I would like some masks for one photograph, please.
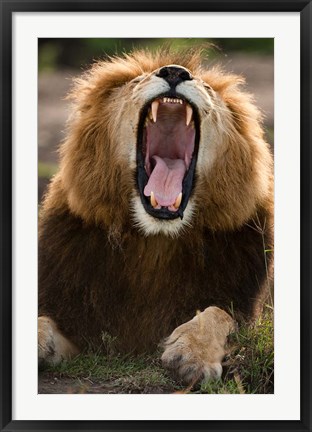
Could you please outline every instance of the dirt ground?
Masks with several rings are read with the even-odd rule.
[[[66,120],[69,114],[69,103],[64,99],[71,85],[71,79],[80,73],[76,70],[62,70],[51,73],[43,73],[39,75],[38,122],[38,151],[39,161],[50,164],[56,164],[58,160],[57,147],[64,137]],[[221,62],[227,71],[236,73],[245,77],[247,82],[246,89],[254,95],[257,104],[265,116],[265,127],[273,129],[274,100],[273,81],[274,68],[273,57],[233,55],[223,58]],[[107,383],[97,380],[87,379],[81,380],[69,378],[56,373],[46,372],[39,373],[38,393],[119,393],[113,382]],[[149,393],[172,393],[172,388],[147,388],[139,391]],[[41,177],[38,182],[39,194],[39,201],[48,182],[47,178]],[[135,392],[130,387],[129,392]]]
[[[63,376],[58,373],[41,371],[39,374],[38,385],[38,393],[41,394],[120,394],[121,392],[125,394],[167,394],[174,393],[175,389],[169,386],[159,385],[152,386],[148,385],[144,386],[135,385],[135,382],[129,382],[127,386],[125,383],[121,386],[118,380],[110,380],[106,381],[92,378],[74,378]]]

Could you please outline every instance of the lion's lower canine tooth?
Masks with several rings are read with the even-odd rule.
[[[174,204],[174,208],[178,209],[181,203],[182,199],[182,192],[180,192],[180,193],[176,199],[175,203]]]
[[[152,206],[154,207],[152,208],[156,208],[158,204],[155,198],[155,196],[153,192],[151,191],[150,201]]]
[[[193,109],[192,108],[188,103],[186,106],[186,126],[188,126],[189,125],[192,118]]]
[[[152,117],[155,124],[157,120],[157,114],[159,103],[160,102],[156,100],[154,101],[153,101],[151,106],[152,112]]]

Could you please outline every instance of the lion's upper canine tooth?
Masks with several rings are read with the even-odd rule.
[[[159,101],[158,100],[154,100],[152,103],[151,108],[152,114],[152,118],[154,122],[155,124],[157,120],[157,114],[159,103]]]
[[[180,193],[177,197],[175,203],[173,204],[174,208],[178,209],[181,203],[182,199],[182,192],[180,192]]]
[[[188,103],[186,106],[186,126],[188,126],[190,124],[192,117],[193,110],[191,106]]]
[[[152,208],[156,208],[158,205],[157,200],[156,202],[155,196],[152,190],[151,192],[150,201],[152,206],[154,207]]]

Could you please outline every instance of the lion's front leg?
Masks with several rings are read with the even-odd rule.
[[[199,313],[191,320],[176,328],[173,332],[166,340],[164,346],[164,352],[161,359],[164,367],[168,369],[173,375],[177,379],[188,385],[193,385],[197,382],[221,378],[222,370],[221,362],[226,353],[225,348],[228,335],[235,330],[235,322],[227,313],[217,307],[209,307],[202,312]]]
[[[40,316],[38,319],[38,360],[39,366],[46,364],[54,365],[59,363],[63,360],[68,360],[76,356],[79,352],[78,348],[61,333],[53,319],[46,316]]]

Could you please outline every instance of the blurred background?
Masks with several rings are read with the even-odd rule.
[[[270,38],[196,39],[110,39],[106,38],[96,39],[51,38],[47,39],[40,38],[38,44],[38,173],[39,177],[38,186],[38,198],[40,202],[45,189],[51,177],[58,169],[58,156],[57,149],[64,136],[65,123],[69,113],[68,102],[64,99],[71,85],[71,80],[86,70],[93,60],[104,59],[108,56],[130,51],[136,48],[147,48],[154,50],[169,42],[174,48],[199,46],[204,47],[207,67],[220,63],[228,72],[233,72],[246,78],[246,90],[254,94],[256,103],[264,115],[264,124],[267,139],[273,150],[274,104],[274,39]]]

